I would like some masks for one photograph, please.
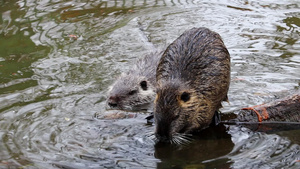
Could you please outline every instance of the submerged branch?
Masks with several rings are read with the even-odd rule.
[[[300,128],[300,90],[293,95],[280,99],[278,99],[269,103],[264,104],[246,108],[242,108],[242,109],[232,113],[221,114],[221,119],[222,119],[221,123],[225,124],[234,125],[240,125],[247,126],[251,128],[256,128],[256,130],[266,130],[271,129],[275,126],[288,127],[289,129],[294,128]]]

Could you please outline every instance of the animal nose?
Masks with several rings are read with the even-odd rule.
[[[159,142],[169,142],[170,141],[170,137],[168,137],[165,135],[161,135],[157,133],[155,135]]]
[[[108,101],[108,105],[111,107],[117,107],[118,105],[119,97],[117,96],[110,96]]]
[[[173,136],[172,135],[168,126],[164,125],[160,125],[158,123],[156,127],[156,131],[155,135],[157,139],[161,142],[165,142],[169,140],[171,140],[169,139]]]
[[[111,107],[117,107],[117,103],[110,102],[107,104]]]

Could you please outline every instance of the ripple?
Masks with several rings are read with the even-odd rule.
[[[129,69],[131,62],[156,48],[164,48],[188,28],[205,26],[220,33],[231,55],[232,67],[232,80],[229,93],[230,105],[225,105],[224,112],[240,108],[241,106],[256,105],[287,94],[294,89],[299,87],[300,78],[299,73],[299,6],[297,1],[274,2],[269,0],[233,1],[200,1],[196,0],[176,1],[100,1],[92,0],[85,2],[73,1],[45,1],[28,0],[16,2],[0,2],[2,18],[0,26],[0,33],[7,43],[1,40],[0,73],[2,78],[0,84],[0,137],[2,141],[0,145],[1,155],[0,168],[3,163],[13,167],[52,168],[127,168],[159,168],[161,163],[176,164],[181,163],[204,167],[197,157],[206,158],[215,156],[218,140],[201,141],[194,145],[202,152],[195,152],[187,148],[187,151],[170,151],[175,158],[191,153],[180,161],[166,157],[159,159],[153,154],[157,151],[144,133],[154,132],[154,126],[145,126],[145,114],[137,114],[136,118],[113,119],[109,120],[104,118],[107,113],[104,108],[105,94],[107,87],[121,71]],[[237,137],[232,133],[232,140],[236,145],[228,157],[231,161],[233,168],[246,167],[299,167],[299,145],[293,143],[287,138],[276,135],[248,131],[242,128]],[[230,148],[225,140],[224,147]],[[205,152],[201,147],[205,142]],[[92,118],[97,114],[98,119]]]
[[[115,121],[105,120],[94,120],[92,116],[73,114],[65,112],[65,115],[61,116],[61,111],[55,111],[57,104],[52,99],[44,102],[32,104],[21,109],[11,118],[6,120],[6,122],[1,122],[1,128],[5,131],[2,135],[2,140],[6,148],[4,149],[11,155],[15,154],[17,158],[14,162],[18,165],[24,165],[18,160],[23,159],[23,156],[32,159],[29,161],[34,161],[37,167],[42,165],[44,160],[56,165],[60,165],[60,161],[67,161],[72,162],[74,158],[81,163],[91,167],[96,166],[109,166],[113,165],[120,166],[150,166],[149,161],[145,162],[140,162],[139,158],[153,160],[150,152],[153,151],[153,143],[148,145],[139,141],[143,136],[139,135],[141,130],[153,130],[153,127],[145,127],[144,120],[145,116],[135,119],[127,119]],[[45,108],[46,102],[51,102],[54,107]],[[100,162],[101,159],[106,159],[102,162]],[[146,154],[142,158],[141,154]]]
[[[299,167],[299,163],[295,162],[300,159],[300,147],[298,144],[294,144],[288,139],[275,134],[269,134],[257,132],[252,132],[244,128],[243,134],[245,130],[249,133],[248,138],[238,141],[234,141],[240,137],[241,131],[239,128],[230,126],[230,132],[232,135],[232,139],[235,144],[235,148],[234,146],[233,150],[225,157],[230,159],[232,163],[231,167],[234,168],[291,168],[295,168]]]

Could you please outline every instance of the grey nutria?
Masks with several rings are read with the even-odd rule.
[[[156,90],[157,95],[154,103],[154,113],[156,128],[155,132],[156,138],[160,141],[164,141],[174,143],[179,143],[186,138],[186,134],[201,130],[209,126],[212,121],[214,114],[222,107],[221,102],[227,100],[227,94],[230,82],[230,56],[219,34],[206,28],[193,28],[186,31],[172,43],[167,48],[163,54],[157,68],[156,75],[156,81],[157,85]]]
[[[109,87],[108,94],[106,102],[106,109],[112,109],[130,111],[153,111],[153,102],[155,98],[156,92],[155,88],[156,84],[156,70],[157,66],[163,52],[158,50],[151,53],[137,60],[136,63],[131,66],[130,70],[121,74],[113,84]]]

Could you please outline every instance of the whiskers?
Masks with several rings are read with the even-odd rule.
[[[146,134],[148,139],[153,141],[155,143],[162,142],[169,143],[175,145],[186,145],[190,143],[193,139],[192,138],[192,134],[177,133],[173,134],[171,138],[168,139],[164,137],[159,138],[156,136],[154,132],[151,132]]]
[[[171,144],[180,145],[186,145],[190,143],[192,141],[192,137],[191,136],[193,135],[189,134],[175,133],[170,140],[169,140]]]
[[[159,142],[159,139],[156,137],[154,132],[150,132],[146,134],[146,137],[150,140],[154,142],[155,144]]]

